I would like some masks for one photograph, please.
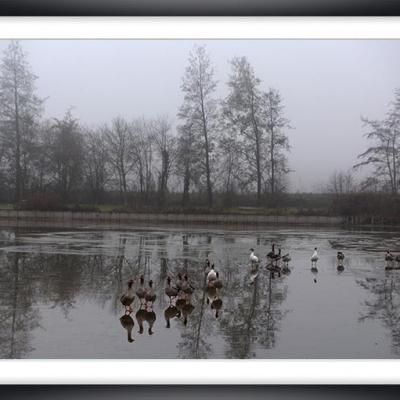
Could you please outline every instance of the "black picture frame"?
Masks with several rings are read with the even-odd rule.
[[[396,16],[400,15],[400,2],[393,0],[258,0],[126,0],[74,0],[64,1],[42,0],[0,0],[0,16],[7,16]]]
[[[24,399],[37,400],[67,400],[71,399],[78,400],[106,399],[123,400],[135,398],[157,400],[168,398],[173,398],[177,400],[198,400],[208,398],[237,400],[241,399],[258,400],[264,399],[283,400],[333,400],[339,398],[346,400],[360,399],[367,400],[376,400],[380,399],[391,400],[399,399],[400,393],[400,386],[392,386],[326,385],[216,385],[160,385],[156,386],[146,385],[131,386],[127,385],[57,385],[42,386],[38,385],[24,385],[20,386],[10,385],[0,386],[0,397],[9,400],[20,400]]]

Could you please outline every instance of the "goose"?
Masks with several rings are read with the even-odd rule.
[[[153,286],[153,282],[151,279],[149,282],[149,286],[146,292],[145,298],[146,302],[147,303],[151,303],[151,308],[156,298],[156,294],[154,292]]]
[[[338,271],[343,271],[344,269],[343,262],[345,257],[343,253],[341,251],[337,252],[338,267],[337,265],[337,267]]]
[[[387,263],[386,269],[393,269],[393,262],[395,258],[390,250],[387,250],[386,254],[385,255],[385,260]]]
[[[214,268],[214,264],[212,264],[211,267],[211,269],[207,275],[207,281],[212,281],[216,280],[217,276],[216,272]]]
[[[185,302],[185,303],[182,308],[182,312],[183,320],[184,325],[186,326],[188,321],[188,316],[193,312],[194,308],[194,306],[189,302]]]
[[[288,253],[286,254],[281,258],[285,266],[288,267],[288,265],[291,260],[290,254]]]
[[[222,300],[220,298],[216,298],[211,304],[211,309],[215,310],[215,317],[218,318],[219,314],[220,309],[221,311],[222,305]]]
[[[130,315],[125,314],[120,318],[120,322],[123,328],[126,329],[127,333],[127,338],[130,343],[134,341],[134,340],[132,337],[132,330],[134,326],[134,321]]]
[[[181,313],[175,305],[169,305],[167,309],[164,311],[164,315],[166,322],[166,328],[170,328],[170,320],[175,317],[180,317]]]
[[[272,250],[267,254],[267,258],[271,261],[275,254],[275,245],[273,242],[272,246]]]
[[[259,261],[258,257],[254,254],[254,250],[252,247],[250,250],[251,254],[250,252],[250,258],[249,256],[251,263],[258,263]]]
[[[127,284],[128,284],[128,288],[125,293],[121,296],[120,300],[122,304],[125,308],[125,312],[131,313],[133,310],[131,306],[134,300],[135,296],[132,286],[134,282],[131,278]]]
[[[146,312],[144,315],[144,317],[149,326],[148,330],[148,334],[151,335],[153,334],[152,328],[156,320],[156,316],[155,312],[151,309],[150,310],[146,310]]]
[[[165,289],[165,294],[169,297],[170,301],[170,303],[172,302],[172,298],[176,298],[178,294],[178,289],[171,286],[171,279],[168,275],[167,280],[167,281]]]
[[[136,292],[136,294],[138,297],[141,303],[143,303],[143,299],[144,300],[146,295],[146,291],[144,287],[144,278],[142,274],[140,277],[139,283],[140,281],[139,287]]]
[[[273,255],[272,260],[272,262],[275,266],[276,267],[278,266],[278,262],[281,258],[281,249],[280,247],[278,253]]]
[[[311,257],[311,263],[312,267],[316,266],[317,260],[318,262],[318,257],[317,248],[315,247],[314,251]]]
[[[145,320],[146,316],[146,309],[142,308],[143,306],[141,305],[135,316],[138,323],[139,329],[138,333],[142,334],[143,332],[143,321]]]
[[[223,287],[223,283],[222,282],[219,278],[219,272],[216,272],[216,280],[214,280],[214,287],[218,289],[221,289]]]
[[[194,289],[192,285],[190,283],[187,274],[184,275],[184,280],[182,284],[182,291],[186,294],[184,295],[190,296],[194,291]]]
[[[392,262],[394,259],[394,257],[390,250],[387,250],[385,257],[385,261],[390,262]]]

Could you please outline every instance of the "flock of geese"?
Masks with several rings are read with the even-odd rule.
[[[134,324],[131,314],[134,310],[132,306],[136,297],[139,301],[139,308],[135,315],[139,328],[138,332],[142,334],[144,330],[144,323],[148,323],[148,334],[153,335],[153,326],[156,320],[156,315],[152,307],[157,297],[151,279],[146,287],[143,275],[139,277],[137,290],[132,287],[136,280],[130,279],[127,283],[127,290],[120,296],[120,301],[125,309],[125,313],[120,319],[122,326],[127,330],[129,342],[133,342],[132,331]],[[191,284],[188,274],[179,272],[173,282],[172,277],[167,275],[164,292],[170,302],[164,313],[166,328],[170,328],[170,321],[174,318],[182,319],[184,325],[187,326],[188,318],[195,308],[191,301],[195,289]],[[219,295],[223,285],[218,272],[207,257],[204,266],[205,281],[204,288],[204,294],[206,298],[206,302],[215,313],[217,319],[223,303]],[[280,247],[276,252],[276,247],[274,243],[270,252],[266,254],[267,261],[266,268],[270,273],[270,277],[274,280],[276,273],[280,278],[282,274],[287,275],[291,272],[289,265],[291,258],[289,253],[283,254]],[[250,267],[250,283],[252,284],[258,276],[260,260],[252,247],[249,255]],[[395,256],[388,249],[385,255],[386,266],[385,270],[400,269],[400,254]],[[315,275],[318,271],[317,264],[319,258],[316,246],[310,258],[311,264],[311,270]],[[339,250],[336,255],[337,261],[337,271],[343,271],[345,254]]]
[[[128,342],[133,342],[132,332],[134,325],[134,321],[131,315],[134,311],[132,307],[137,296],[139,303],[139,307],[135,315],[139,328],[138,334],[143,334],[144,330],[144,324],[148,323],[148,334],[153,335],[153,327],[156,320],[156,314],[154,311],[153,306],[157,296],[151,279],[145,287],[144,275],[140,276],[136,290],[133,286],[136,280],[130,279],[127,283],[127,288],[120,298],[120,302],[124,306],[125,312],[120,319],[121,324],[127,332]],[[188,318],[195,308],[191,300],[195,289],[191,283],[188,274],[183,274],[179,272],[174,282],[170,276],[167,275],[164,292],[169,300],[168,306],[164,312],[164,316],[166,321],[166,328],[170,328],[170,321],[175,318],[182,320],[185,327],[188,322]],[[218,273],[207,257],[204,268],[205,284],[204,294],[207,300],[206,301],[217,318],[222,307],[222,301],[220,297],[220,290],[224,287]]]

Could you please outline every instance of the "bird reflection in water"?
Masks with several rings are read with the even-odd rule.
[[[217,318],[219,317],[219,313],[222,307],[222,301],[219,294],[223,286],[223,284],[220,278],[218,270],[216,272],[213,264],[211,271],[207,274],[206,278],[206,282],[205,295],[207,299],[206,301],[210,306],[212,310],[215,310],[215,317]]]
[[[128,314],[124,314],[120,319],[120,322],[122,326],[127,332],[127,339],[130,343],[134,341],[134,340],[132,337],[132,332],[134,325],[134,321],[132,317]]]
[[[164,316],[166,321],[166,328],[170,328],[170,320],[176,317],[180,319],[181,313],[180,309],[179,311],[176,305],[172,305],[172,304],[168,306],[164,312]]]

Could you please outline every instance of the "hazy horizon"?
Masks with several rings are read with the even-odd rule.
[[[356,163],[356,158],[367,146],[360,117],[383,118],[396,89],[400,84],[396,76],[400,67],[400,40],[21,40],[21,45],[26,52],[34,73],[39,77],[37,81],[38,95],[47,99],[45,103],[45,118],[60,117],[72,106],[74,115],[85,125],[94,126],[102,124],[117,116],[129,119],[140,116],[168,115],[174,126],[177,122],[176,114],[183,98],[180,86],[190,51],[195,44],[206,45],[215,68],[218,85],[217,96],[222,99],[227,92],[226,84],[230,71],[229,60],[236,56],[246,56],[260,79],[264,88],[273,87],[281,92],[285,106],[285,114],[293,128],[287,131],[291,147],[288,166],[295,171],[290,174],[290,191],[310,191],[318,189],[335,170],[346,170]],[[9,40],[0,40],[0,53],[7,47]]]

